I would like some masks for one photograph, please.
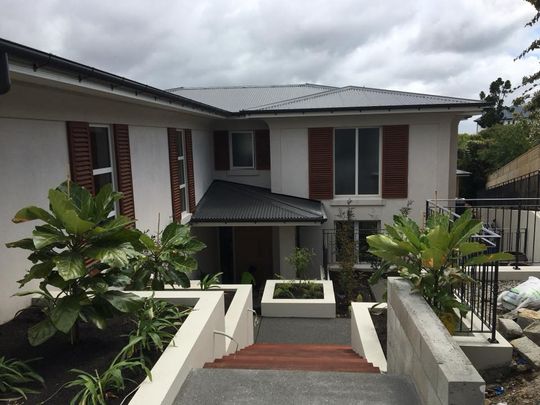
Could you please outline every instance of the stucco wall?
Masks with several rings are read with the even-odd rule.
[[[17,224],[10,222],[14,215],[19,209],[29,205],[36,205],[44,208],[48,207],[47,193],[48,189],[56,186],[66,179],[69,168],[65,129],[65,123],[49,121],[12,119],[0,118],[0,177],[1,200],[0,207],[0,323],[6,322],[20,309],[28,305],[31,300],[27,297],[10,297],[18,291],[17,280],[21,279],[31,264],[26,258],[29,252],[21,249],[7,249],[5,243],[31,236],[31,232],[36,222]],[[24,287],[31,290],[32,285]]]
[[[411,216],[418,221],[422,220],[425,207],[425,200],[433,198],[455,198],[455,173],[457,154],[457,118],[449,114],[399,114],[290,118],[268,118],[267,122],[271,132],[271,159],[272,169],[271,184],[273,192],[288,194],[304,198],[309,198],[308,145],[308,127],[358,127],[409,124],[409,190],[407,199],[355,198],[352,203],[357,220],[380,220],[383,224],[391,221],[400,208],[405,206],[408,200],[413,200]],[[334,219],[345,206],[346,198],[324,201],[329,220],[323,227],[332,229]]]

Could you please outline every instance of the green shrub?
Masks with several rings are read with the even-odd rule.
[[[190,287],[189,273],[197,269],[197,262],[193,256],[207,246],[192,236],[190,236],[190,227],[173,222],[155,237],[151,237],[143,233],[139,236],[143,249],[143,255],[137,256],[132,264],[134,271],[132,276],[133,280],[130,288],[137,290],[163,290],[167,284],[173,287],[177,285],[186,288]]]
[[[127,266],[130,260],[139,255],[132,245],[139,239],[139,233],[129,228],[133,221],[123,216],[110,216],[115,204],[122,195],[113,191],[110,185],[104,186],[95,197],[74,183],[66,182],[48,192],[50,212],[34,206],[25,207],[16,213],[13,222],[18,223],[40,219],[44,224],[35,226],[31,237],[5,245],[30,250],[29,260],[34,264],[19,283],[21,288],[33,279],[40,279],[39,290],[23,292],[17,295],[39,294],[45,301],[45,319],[28,330],[29,343],[39,345],[51,337],[58,331],[71,334],[71,342],[78,340],[78,321],[90,322],[99,328],[106,327],[106,319],[118,313],[127,313],[135,310],[142,304],[137,296],[109,288],[123,286],[129,282],[129,278],[121,273],[121,269]]]
[[[472,211],[468,210],[453,223],[448,215],[440,214],[431,214],[425,228],[421,229],[413,220],[405,216],[395,216],[393,225],[387,225],[385,234],[372,235],[367,237],[369,252],[382,259],[381,265],[369,280],[375,284],[386,271],[397,271],[400,276],[410,280],[415,290],[423,296],[452,334],[458,319],[455,309],[465,316],[469,309],[465,304],[456,299],[452,290],[464,283],[470,283],[475,281],[464,271],[464,267],[514,258],[506,253],[482,254],[488,247],[483,243],[471,241],[471,237],[479,232],[482,227],[481,221],[472,219]],[[464,259],[464,265],[460,262]]]
[[[24,361],[15,359],[6,359],[3,355],[0,358],[0,393],[3,395],[18,395],[27,400],[27,394],[34,394],[40,392],[27,386],[38,383],[44,384],[43,378],[32,369],[28,364],[32,360],[28,361]]]
[[[311,262],[314,255],[314,253],[311,249],[295,247],[292,253],[287,257],[285,259],[288,263],[292,265],[295,269],[296,278],[302,280],[306,279],[306,272]]]
[[[220,272],[219,273],[213,274],[208,274],[203,277],[200,281],[200,285],[199,285],[201,290],[209,290],[214,288],[218,288],[218,284],[220,283],[220,276],[224,273]]]

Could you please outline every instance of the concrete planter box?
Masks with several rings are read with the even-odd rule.
[[[273,298],[275,288],[277,284],[290,282],[299,283],[299,280],[268,280],[265,286],[261,303],[261,308],[262,316],[271,317],[295,317],[318,318],[336,318],[336,307],[334,291],[332,281],[318,280],[310,281],[314,283],[322,284],[323,288],[323,299],[279,299]]]

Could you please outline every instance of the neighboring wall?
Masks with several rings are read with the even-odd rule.
[[[489,175],[487,181],[486,188],[490,189],[502,183],[513,180],[517,178],[539,170],[540,170],[540,145],[538,145],[513,160],[501,168]]]
[[[408,377],[413,381],[423,405],[438,405],[455,404],[480,405],[484,404],[485,382],[421,295],[412,293],[411,285],[408,281],[394,277],[388,279],[387,357],[387,366],[388,374]]]
[[[411,216],[418,221],[422,220],[425,207],[425,200],[437,197],[441,199],[454,198],[456,193],[457,127],[458,121],[454,115],[424,112],[420,114],[397,114],[288,118],[267,118],[267,122],[271,132],[271,163],[272,167],[271,186],[273,192],[288,194],[304,198],[309,198],[308,135],[308,127],[361,127],[409,124],[409,158],[408,199],[354,198],[352,202],[356,220],[379,220],[384,224],[392,221],[392,217],[402,207],[406,206],[408,200],[413,200]],[[347,198],[342,197],[323,201],[326,209],[329,220],[324,227],[332,228],[334,219],[346,205]]]
[[[67,147],[66,121],[82,121],[99,124],[129,124],[132,171],[136,217],[139,229],[155,232],[159,213],[162,227],[170,221],[172,213],[167,133],[166,127],[192,128],[196,202],[202,197],[212,180],[212,120],[176,111],[123,102],[119,100],[15,81],[10,92],[0,97],[0,167],[1,177],[0,218],[0,324],[12,318],[15,312],[29,303],[29,298],[10,297],[17,291],[17,280],[21,279],[31,263],[26,260],[27,253],[19,249],[6,249],[5,243],[29,236],[34,223],[13,225],[11,219],[18,209],[28,205],[48,206],[47,191],[65,180],[69,171],[69,161]]]

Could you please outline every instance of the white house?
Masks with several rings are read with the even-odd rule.
[[[421,220],[426,198],[454,198],[456,189],[457,130],[459,121],[481,112],[484,103],[474,100],[349,86],[335,87],[314,84],[205,88],[179,88],[165,91],[5,40],[0,40],[0,121],[0,229],[0,324],[29,302],[24,298],[10,298],[28,265],[24,251],[4,248],[5,244],[28,234],[33,224],[12,224],[11,219],[18,209],[27,205],[46,206],[47,190],[70,177],[93,192],[110,181],[125,196],[117,210],[136,219],[138,228],[156,232],[159,214],[161,224],[173,220],[189,223],[208,247],[198,260],[203,273],[224,272],[225,281],[237,279],[243,271],[251,271],[260,280],[279,273],[287,277],[292,274],[284,259],[296,245],[313,248],[317,254],[312,271],[315,276],[323,259],[323,230],[333,230],[339,213],[350,199],[359,228],[377,229],[412,199],[412,217]]]

